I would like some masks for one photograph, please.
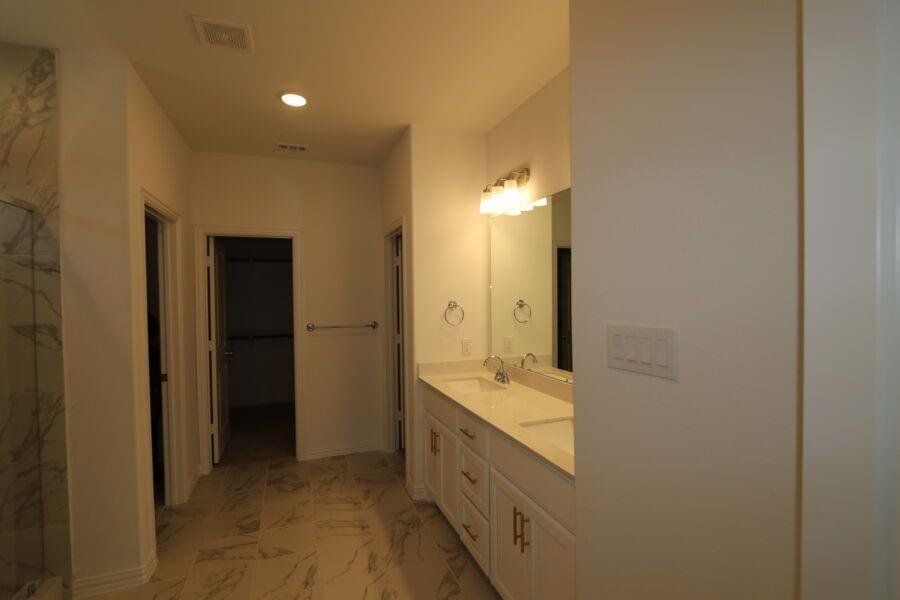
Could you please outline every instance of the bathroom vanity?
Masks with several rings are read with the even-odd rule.
[[[575,510],[573,404],[519,383],[515,375],[508,385],[493,381],[492,373],[482,370],[449,374],[429,374],[422,364],[418,378],[424,382],[425,434],[425,487],[501,595],[508,600],[575,598]]]

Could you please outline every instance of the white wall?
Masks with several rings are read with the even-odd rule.
[[[812,599],[873,598],[900,598],[897,540],[897,433],[898,347],[896,234],[898,221],[898,136],[900,13],[896,3],[874,0],[847,3],[827,0],[804,7],[805,264],[803,504],[803,597]]]
[[[751,2],[572,0],[573,257],[575,326],[577,519],[578,523],[577,585],[580,598],[786,599],[793,596],[796,571],[798,395],[798,154],[797,9],[794,1]],[[673,382],[606,368],[606,324],[616,322],[652,324],[679,328],[680,380]]]
[[[152,566],[155,556],[149,417],[148,376],[142,189],[182,211],[186,201],[186,145],[125,60],[60,51],[61,177],[62,298],[65,375],[68,415],[73,576],[76,591],[95,584],[105,575],[130,569],[145,570]],[[188,488],[194,465],[181,465],[181,489]]]
[[[531,168],[532,179],[524,193],[531,199],[549,196],[571,186],[571,127],[570,123],[571,81],[570,70],[566,69],[518,107],[487,133],[487,179],[481,187],[517,168],[527,166]]]
[[[408,448],[416,448],[415,440],[417,431],[415,427],[416,406],[415,402],[416,376],[416,364],[414,338],[412,264],[412,251],[414,236],[412,213],[412,154],[411,127],[407,127],[381,166],[382,188],[382,221],[384,234],[388,234],[398,226],[402,226],[403,296],[403,316],[406,371],[404,397],[406,401],[404,425],[404,439]],[[413,450],[406,453],[406,477],[407,489],[415,496],[417,486],[421,486],[417,479],[419,454]],[[389,323],[391,319],[385,314],[384,323]]]
[[[197,224],[229,227],[298,229],[301,233],[301,306],[303,322],[295,325],[295,334],[301,335],[302,370],[301,379],[301,445],[307,455],[336,454],[381,447],[385,412],[385,378],[383,328],[374,333],[367,329],[342,332],[306,333],[302,328],[308,320],[320,323],[363,323],[384,318],[384,280],[382,220],[379,171],[375,168],[315,162],[198,152],[192,156],[190,193],[192,221]]]

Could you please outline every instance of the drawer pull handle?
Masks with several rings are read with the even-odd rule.
[[[468,480],[470,484],[474,485],[477,484],[478,480],[477,478],[473,478],[467,471],[463,470],[461,470],[461,474]]]
[[[466,428],[459,427],[459,431],[469,438],[470,440],[474,440],[476,437],[476,435],[472,433]]]
[[[521,554],[524,554],[526,546],[530,546],[530,542],[525,542],[525,525],[530,522],[530,519],[526,518],[524,511],[518,511],[517,507],[513,506],[513,545],[519,545]]]
[[[477,541],[479,537],[479,535],[472,532],[469,525],[462,523],[462,526],[466,532],[473,541]]]

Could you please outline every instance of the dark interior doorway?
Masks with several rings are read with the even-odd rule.
[[[161,293],[162,288],[160,263],[161,253],[161,225],[151,214],[145,214],[145,239],[148,342],[151,437],[154,501],[157,506],[165,505],[165,458],[164,407],[163,387],[164,379],[162,321],[163,315]]]
[[[225,285],[219,288],[228,299],[217,304],[223,306],[227,344],[227,407],[230,426],[229,440],[220,463],[229,464],[295,456],[294,351],[292,241],[288,239],[246,238],[216,238],[215,243],[225,261]]]
[[[558,247],[557,252],[557,349],[558,355],[557,368],[568,371],[572,371],[572,318],[571,295],[571,248]]]

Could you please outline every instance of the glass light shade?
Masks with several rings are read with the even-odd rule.
[[[548,204],[548,199],[545,197],[535,200],[532,204],[532,206],[537,207],[547,206]]]
[[[481,193],[480,208],[480,214],[492,214],[494,211],[494,205],[491,193],[486,191]]]

